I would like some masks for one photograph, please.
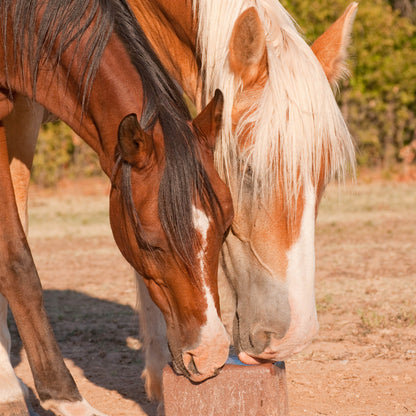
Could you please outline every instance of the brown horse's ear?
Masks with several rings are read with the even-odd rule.
[[[211,147],[214,147],[216,137],[221,127],[222,123],[222,115],[224,100],[222,92],[218,89],[215,92],[214,98],[209,103],[193,121],[193,125],[196,131],[200,133],[207,140],[207,144]]]
[[[231,36],[229,48],[229,62],[231,70],[242,79],[244,87],[247,87],[255,83],[259,77],[267,73],[267,57],[266,40],[263,26],[260,19],[259,15],[254,7],[250,7],[241,14],[236,21]]]
[[[322,66],[329,82],[333,86],[348,73],[345,62],[347,57],[347,51],[350,41],[352,27],[355,17],[357,11],[358,3],[352,2],[347,8],[342,16],[334,23],[313,43],[311,47]]]
[[[140,127],[136,114],[129,114],[120,123],[118,131],[118,141],[122,159],[132,165],[138,168],[144,167],[148,162],[153,150],[153,142],[152,137],[148,134]]]

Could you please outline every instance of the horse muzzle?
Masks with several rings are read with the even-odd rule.
[[[220,320],[215,327],[208,325],[202,328],[200,338],[196,346],[184,348],[179,353],[173,354],[173,367],[176,372],[185,376],[194,382],[201,382],[209,378],[216,376],[224,365],[228,357],[229,352],[230,340],[228,335]]]
[[[250,336],[248,342],[239,343],[240,348],[239,359],[246,364],[256,364],[264,362],[273,362],[285,360],[297,353],[301,351],[308,346],[318,331],[319,325],[315,315],[308,318],[310,319],[298,319],[294,316],[287,331],[284,336],[280,336],[276,333],[262,330],[255,332],[253,336]]]

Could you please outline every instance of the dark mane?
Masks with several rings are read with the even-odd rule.
[[[0,7],[3,43],[3,48],[6,56],[9,49],[13,50],[13,68],[8,68],[7,59],[5,63],[6,81],[8,85],[8,76],[10,72],[17,71],[22,83],[30,82],[34,99],[36,98],[38,74],[41,68],[46,64],[51,68],[55,68],[59,65],[62,55],[70,45],[75,45],[74,59],[79,52],[79,61],[84,63],[77,69],[81,76],[81,82],[79,86],[79,97],[84,108],[105,47],[112,32],[113,24],[113,19],[111,15],[111,0],[70,1],[60,0],[2,0]],[[99,30],[92,30],[86,48],[80,49],[80,40],[92,24],[96,25]],[[10,20],[13,32],[12,39],[7,37],[7,25]],[[28,74],[24,71],[26,63],[28,70]],[[72,68],[67,68],[68,77]]]
[[[214,218],[218,201],[210,183],[206,172],[201,163],[194,135],[188,124],[190,116],[181,94],[175,83],[170,78],[152,49],[125,0],[2,0],[0,7],[4,55],[12,46],[15,66],[22,68],[20,76],[24,81],[23,63],[27,63],[34,97],[36,97],[36,82],[39,69],[46,62],[54,68],[58,65],[62,55],[69,45],[76,44],[76,53],[81,54],[82,67],[74,68],[82,75],[79,95],[84,109],[88,104],[88,96],[104,50],[113,30],[123,42],[132,62],[141,76],[144,94],[144,111],[141,117],[141,123],[144,128],[152,128],[156,120],[160,121],[165,141],[165,170],[160,184],[159,197],[159,215],[161,223],[173,249],[191,270],[196,260],[194,256],[196,235],[193,223],[192,203],[198,197],[206,209]],[[128,185],[124,197],[134,223],[138,222]],[[136,224],[136,237],[139,244],[148,248],[140,233],[140,224]],[[8,19],[12,21],[13,39],[6,39]],[[89,35],[85,48],[80,48],[79,38]],[[6,77],[15,68],[8,68],[6,63]],[[130,176],[123,181],[130,181]],[[93,30],[86,31],[93,26]]]

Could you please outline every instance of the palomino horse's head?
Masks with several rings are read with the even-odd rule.
[[[233,94],[226,94],[224,122],[230,121],[224,127],[216,148],[216,161],[219,172],[231,189],[235,212],[234,222],[224,245],[222,259],[222,271],[230,281],[235,295],[235,310],[233,326],[234,343],[243,361],[250,363],[258,359],[281,360],[302,349],[310,342],[318,327],[314,295],[315,260],[314,255],[315,220],[320,199],[328,180],[336,174],[343,175],[346,166],[354,163],[354,148],[349,133],[338,108],[331,88],[345,71],[344,63],[351,27],[357,6],[353,3],[338,21],[310,48],[299,35],[289,15],[278,2],[265,0],[240,14],[229,37],[228,73],[224,73],[222,81],[216,78],[216,85],[235,86]]]
[[[229,338],[219,317],[219,304],[217,282],[218,257],[225,234],[231,224],[233,213],[230,192],[219,177],[214,167],[213,150],[215,136],[220,126],[223,103],[222,93],[217,92],[213,100],[189,126],[197,138],[194,143],[175,143],[175,136],[164,138],[158,121],[150,133],[142,130],[134,114],[127,116],[119,126],[119,167],[114,178],[110,206],[111,224],[116,241],[124,256],[143,277],[152,298],[164,315],[168,331],[168,341],[176,371],[188,376],[192,381],[200,381],[212,376],[222,367],[228,355]],[[187,150],[180,146],[195,146],[196,165],[203,166],[204,177],[197,178],[196,187],[204,187],[203,192],[195,188],[190,202],[183,197],[188,186],[193,183],[193,178],[179,177],[176,172],[182,172],[180,163],[191,163],[181,157]],[[186,167],[185,172],[196,176],[201,175],[202,169]]]

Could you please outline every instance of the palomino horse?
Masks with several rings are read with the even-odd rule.
[[[44,309],[40,283],[16,205],[9,167],[9,162],[32,150],[24,147],[17,134],[34,125],[26,122],[43,116],[43,107],[66,122],[97,152],[102,169],[111,180],[110,217],[114,237],[125,258],[144,278],[153,300],[163,312],[166,321],[169,344],[176,370],[196,381],[215,375],[228,356],[229,338],[218,314],[217,270],[220,247],[232,219],[231,195],[215,171],[212,149],[221,118],[223,99],[219,91],[203,112],[192,122],[179,92],[162,68],[130,10],[123,0],[32,0],[3,0],[0,4],[0,174],[1,260],[0,267],[1,318],[5,321],[8,301],[25,347],[39,396],[44,406],[64,416],[85,416],[102,415],[83,400],[64,363]],[[10,343],[9,334],[3,326],[0,336],[0,415],[29,415],[21,389],[8,358]]]
[[[250,362],[285,359],[308,344],[318,329],[314,296],[314,227],[318,204],[327,182],[337,173],[342,176],[346,166],[354,163],[354,148],[347,128],[337,106],[330,85],[335,86],[344,73],[347,46],[357,7],[355,3],[309,48],[297,31],[292,19],[277,0],[172,0],[129,0],[131,7],[164,65],[200,110],[217,87],[224,91],[225,101],[222,129],[215,150],[216,167],[232,192],[235,211],[234,222],[222,250],[219,284],[222,319],[243,361]],[[140,315],[146,353],[146,368],[144,373],[148,394],[153,397],[161,398],[161,372],[170,354],[167,344],[164,317],[149,297],[142,279],[139,275]],[[33,155],[17,153],[11,166],[17,198],[24,219],[29,169]],[[28,138],[25,149],[31,149],[36,134]]]
[[[299,34],[292,19],[277,0],[128,0],[135,14],[162,62],[199,109],[218,87],[224,92],[225,102],[221,133],[215,149],[216,165],[220,175],[231,189],[235,212],[233,223],[222,250],[219,280],[221,315],[243,362],[254,363],[263,360],[275,361],[285,359],[308,345],[318,328],[314,295],[315,260],[314,255],[315,218],[321,196],[329,179],[337,174],[342,178],[348,165],[354,166],[354,146],[331,90],[345,73],[346,51],[357,6],[354,2],[344,13],[310,48]],[[140,290],[141,304],[140,315],[146,353],[145,375],[148,395],[161,399],[161,371],[169,357],[163,319],[144,290]]]

